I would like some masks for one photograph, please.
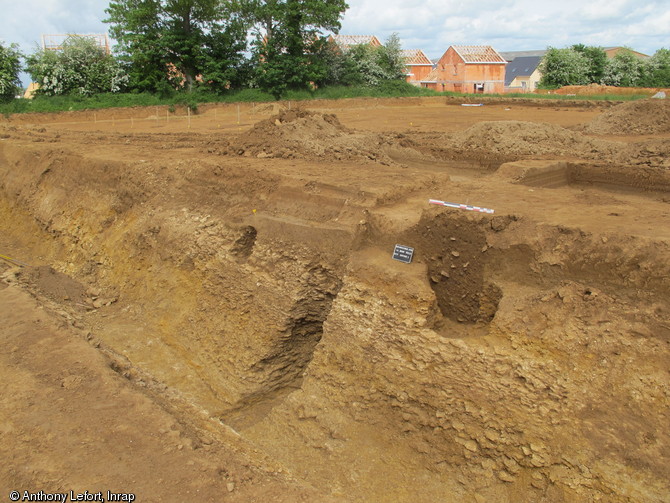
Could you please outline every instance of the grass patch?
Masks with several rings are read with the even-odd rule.
[[[123,107],[170,106],[187,106],[196,112],[198,104],[214,102],[256,102],[273,101],[272,96],[259,90],[253,89],[247,89],[221,94],[209,93],[196,91],[191,93],[176,93],[171,96],[162,97],[158,95],[146,93],[132,93],[100,94],[88,97],[74,95],[50,97],[44,96],[39,96],[32,99],[15,99],[7,103],[0,103],[0,114],[8,115],[16,113],[49,113],[69,111],[88,110]]]
[[[230,90],[222,94],[197,91],[190,93],[176,92],[172,95],[163,97],[147,93],[132,93],[102,94],[86,97],[76,95],[51,97],[39,96],[32,100],[16,99],[6,103],[0,103],[0,114],[7,115],[19,113],[46,113],[121,107],[172,106],[188,106],[196,112],[199,104],[216,102],[221,103],[248,102],[274,102],[274,97],[258,89]],[[434,96],[448,96],[479,100],[491,98],[514,99],[612,101],[630,101],[649,97],[645,95],[618,95],[612,94],[592,95],[531,94],[525,93],[483,94],[473,94],[446,92],[439,92],[414,86],[403,81],[389,81],[374,87],[358,86],[336,86],[320,88],[313,91],[286,91],[283,100],[302,101],[315,99],[382,98]]]
[[[389,82],[384,82],[378,86],[373,87],[361,86],[335,86],[320,88],[313,91],[288,91],[282,99],[291,100],[327,99],[334,100],[340,99],[361,98],[417,97],[424,96],[437,96],[445,94],[431,90],[414,86],[403,81],[391,81]]]

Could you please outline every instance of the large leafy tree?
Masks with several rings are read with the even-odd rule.
[[[323,64],[325,71],[321,80],[317,81],[318,86],[329,85],[361,85],[363,81],[356,62],[348,52],[343,52],[334,40],[328,38],[319,48],[317,56],[319,61]]]
[[[90,95],[98,93],[118,92],[123,90],[128,80],[127,76],[114,57],[108,54],[90,37],[72,35],[65,40],[59,50],[39,50],[27,57],[27,69],[35,83],[39,84],[38,93],[50,96],[70,94]]]
[[[589,84],[589,60],[583,53],[570,48],[563,49],[549,48],[542,61],[540,68],[542,75],[540,83],[541,87],[559,87],[567,85],[584,85]]]
[[[239,0],[239,10],[249,22],[255,35],[254,54],[257,67],[256,80],[261,88],[271,93],[278,99],[286,89],[304,89],[323,79],[326,73],[326,63],[320,56],[323,52],[326,42],[324,31],[339,32],[341,16],[348,7],[345,0]]]
[[[378,47],[367,44],[362,44],[354,46],[347,51],[345,55],[353,69],[353,73],[345,74],[349,81],[341,83],[372,86],[376,86],[385,81],[404,80],[405,66],[398,34],[394,32],[386,41],[385,45]]]
[[[110,32],[119,44],[119,49],[128,66],[133,85],[138,89],[163,92],[176,85],[183,85],[190,91],[199,79],[206,85],[216,88],[228,87],[237,83],[238,72],[244,65],[244,52],[246,48],[246,29],[243,18],[232,9],[233,4],[219,0],[114,0],[106,10],[109,17],[104,21],[110,23]]]
[[[642,85],[649,87],[670,87],[670,50],[663,48],[656,51],[654,55],[649,59],[644,75]]]
[[[19,72],[21,71],[21,55],[16,44],[5,46],[0,42],[0,101],[9,101],[15,97],[20,88]]]
[[[288,28],[291,22],[298,22],[300,30],[305,34],[314,35],[323,30],[337,33],[341,26],[341,17],[348,7],[346,0],[237,0],[232,8],[243,14],[253,27],[255,34],[268,41]],[[295,18],[299,13],[299,19]]]
[[[603,78],[607,64],[607,56],[605,52],[601,47],[589,46],[582,44],[577,44],[572,46],[572,49],[585,57],[588,63],[588,67],[585,78],[590,83],[600,83]]]
[[[161,2],[157,0],[126,0],[124,1],[111,1],[106,11],[109,17],[104,21],[110,23],[110,35],[117,40],[121,59],[126,65],[132,87],[139,90],[164,91],[168,88],[165,52],[162,47],[161,38],[162,27],[160,22]]]
[[[634,87],[640,85],[642,78],[646,71],[645,62],[640,59],[630,50],[620,50],[613,58],[609,60],[603,76],[602,83],[606,85],[624,87]]]

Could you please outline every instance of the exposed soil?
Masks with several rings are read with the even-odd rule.
[[[617,103],[482,99],[482,106],[464,107],[459,99],[408,99],[202,106],[198,115],[159,108],[16,116],[0,121],[0,375],[4,385],[0,397],[0,492],[127,492],[141,501],[552,502],[665,502],[670,494],[670,180],[670,119],[664,99]],[[411,264],[391,259],[395,243],[414,248]],[[490,213],[430,204],[429,199],[495,210]]]
[[[585,131],[591,134],[624,135],[637,135],[670,133],[670,102],[666,99],[645,99],[622,104],[606,112],[592,121],[585,127]]]
[[[405,136],[394,134],[379,134],[355,131],[343,126],[334,114],[325,114],[298,109],[283,111],[276,115],[257,123],[229,144],[226,152],[234,155],[253,156],[259,158],[301,158],[339,161],[344,160],[371,161],[386,165],[394,163],[393,157],[423,157],[416,151],[408,148],[399,140]]]
[[[588,159],[614,155],[621,148],[619,144],[605,140],[594,139],[555,125],[522,121],[485,121],[477,124],[460,133],[453,134],[447,141],[447,145],[454,149],[467,152],[474,151],[484,151],[494,154],[510,156],[515,158],[540,157],[552,156],[584,158]]]

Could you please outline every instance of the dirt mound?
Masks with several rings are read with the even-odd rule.
[[[520,157],[553,156],[575,156],[585,158],[592,158],[604,155],[611,155],[620,149],[616,143],[606,141],[587,138],[580,134],[558,126],[544,123],[536,123],[521,121],[487,121],[478,123],[464,131],[450,136],[447,141],[448,147],[456,150],[479,151],[486,151],[491,154]]]
[[[616,86],[609,86],[592,83],[593,84],[578,86],[580,85],[565,86],[553,91],[545,91],[544,93],[563,95],[578,95],[582,96],[589,95],[645,95],[651,96],[662,89],[659,88],[622,87]]]
[[[285,110],[257,123],[250,129],[231,142],[227,150],[228,154],[262,158],[315,158],[329,160],[348,160],[352,159],[374,161],[384,164],[396,164],[388,154],[389,150],[405,149],[398,141],[397,135],[386,135],[370,133],[359,133],[344,126],[334,114],[324,114],[303,110]],[[418,156],[418,152],[408,149],[410,154]]]
[[[254,106],[250,112],[251,113],[253,114],[272,113],[279,109],[279,106],[276,104],[269,103],[265,104],[261,104]]]
[[[663,99],[646,99],[625,103],[617,106],[597,117],[586,126],[585,132],[595,134],[628,135],[670,133],[670,101]]]

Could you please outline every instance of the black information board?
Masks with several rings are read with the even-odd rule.
[[[396,243],[392,257],[394,259],[409,264],[412,260],[414,249],[410,247],[397,244]]]

